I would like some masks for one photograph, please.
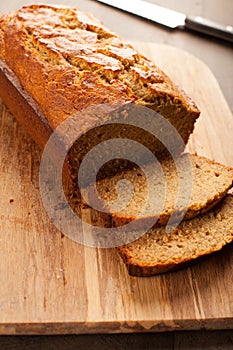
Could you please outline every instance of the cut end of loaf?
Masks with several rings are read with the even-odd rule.
[[[116,227],[124,225],[132,221],[137,220],[138,224],[143,227],[143,222],[153,216],[158,218],[157,225],[162,226],[166,225],[172,214],[180,215],[184,215],[184,220],[188,220],[202,213],[206,212],[216,205],[226,194],[233,184],[233,169],[200,156],[188,154],[184,154],[175,162],[172,158],[168,158],[161,160],[160,165],[163,171],[164,176],[161,180],[160,167],[156,167],[156,164],[148,164],[142,169],[135,167],[119,173],[112,177],[97,182],[96,187],[104,206],[110,212],[112,225]],[[122,179],[127,181],[133,186],[133,196],[128,204],[126,198],[132,190],[128,185],[122,192],[117,191],[117,185]],[[111,208],[108,204],[117,199],[121,207],[125,208],[118,212],[111,212]],[[182,194],[183,198],[187,197],[186,206],[181,208],[176,207],[178,197]],[[150,198],[150,204],[142,216],[140,214],[143,208],[147,203],[150,193],[154,193],[155,198]],[[181,181],[180,177],[186,177],[186,182],[181,194],[178,192],[181,185]],[[162,180],[166,186],[166,193],[160,192],[161,186]],[[178,174],[177,163],[182,167],[182,172]],[[159,203],[162,203],[160,212],[156,211]],[[91,185],[87,190],[91,190]],[[150,183],[147,182],[149,177]]]

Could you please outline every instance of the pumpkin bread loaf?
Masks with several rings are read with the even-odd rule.
[[[86,116],[81,113],[91,107],[108,104],[114,109],[118,106],[125,106],[131,103],[149,108],[160,113],[173,125],[181,136],[185,145],[193,130],[195,122],[200,113],[194,102],[181,90],[152,62],[137,52],[134,48],[108,29],[97,19],[74,8],[43,5],[29,5],[7,15],[0,15],[0,96],[16,117],[40,146],[44,146],[52,132],[68,118],[81,112],[77,125],[83,135],[75,144],[69,154],[69,160],[72,168],[78,168],[85,154],[95,145],[107,139],[117,137],[127,137],[138,141],[157,155],[165,152],[164,146],[150,134],[145,137],[145,131],[135,127],[127,127],[120,125],[101,127],[103,120],[101,116]],[[106,174],[111,173],[112,165],[110,163]]]

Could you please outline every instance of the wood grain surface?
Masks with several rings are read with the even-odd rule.
[[[221,251],[182,271],[144,279],[129,277],[123,264],[114,250],[102,250],[81,246],[64,237],[53,227],[43,208],[38,189],[38,170],[41,154],[37,146],[33,143],[7,110],[1,103],[0,131],[1,135],[0,152],[1,219],[0,226],[0,334],[64,334],[142,332],[171,330],[214,329],[233,329],[233,299],[232,295],[233,265],[233,246],[229,245]],[[209,69],[201,62],[187,53],[168,46],[136,43],[138,48],[153,59],[194,98],[202,111],[202,115],[196,126],[195,133],[190,142],[189,149],[229,165],[233,166],[233,121],[232,116],[216,81]]]

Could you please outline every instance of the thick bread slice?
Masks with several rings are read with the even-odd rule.
[[[136,241],[125,246],[119,247],[117,249],[127,267],[129,274],[135,276],[151,276],[171,270],[175,270],[192,260],[219,250],[225,245],[233,241],[233,196],[229,193],[218,205],[209,212],[193,219],[189,221],[182,222],[173,232],[167,233],[164,228],[151,229],[150,231]]]
[[[150,164],[145,166],[147,178],[141,168],[135,168],[118,174],[113,177],[98,181],[96,186],[98,194],[103,202],[103,207],[111,212],[110,215],[109,226],[121,226],[134,220],[138,220],[138,226],[140,229],[140,221],[143,225],[143,221],[151,217],[158,217],[157,225],[165,225],[174,211],[179,214],[184,212],[184,220],[190,219],[209,210],[220,201],[232,186],[233,182],[233,169],[199,156],[195,155],[183,154],[181,158],[181,162],[184,166],[191,165],[191,181],[187,185],[186,189],[181,189],[182,196],[186,190],[190,195],[190,199],[186,202],[187,206],[184,208],[177,208],[176,203],[178,196],[178,189],[182,184],[178,176],[176,164],[171,158],[163,160],[160,162],[164,175],[164,180],[161,179],[161,175],[154,166],[154,164]],[[124,207],[125,202],[127,204],[126,198],[128,190],[132,191],[127,185],[122,192],[117,193],[117,185],[121,179],[128,180],[133,186],[133,194],[132,199],[127,206],[122,211],[112,213],[108,204],[117,199],[120,208]],[[148,185],[148,177],[153,187],[155,197],[142,216],[140,214],[148,199],[148,195],[152,190]],[[156,186],[160,186],[162,180],[166,186],[166,195],[164,199],[164,193],[156,190]],[[160,206],[155,206],[161,201],[162,205],[162,211],[156,211]],[[93,197],[92,188],[89,188],[89,198]],[[179,175],[181,178],[185,173],[181,172]],[[91,217],[95,217],[93,209]],[[187,159],[190,159],[191,163],[187,163]],[[104,212],[103,217],[108,217]]]

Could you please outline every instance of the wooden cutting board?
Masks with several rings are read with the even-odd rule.
[[[0,109],[0,186],[1,190],[0,209],[0,334],[21,334],[108,333],[198,329],[203,328],[214,329],[233,328],[233,245],[227,246],[220,252],[206,258],[187,269],[150,278],[139,278],[129,277],[125,267],[114,250],[99,250],[82,246],[61,235],[50,222],[43,208],[38,189],[38,170],[41,152],[15,120],[2,103]],[[190,150],[229,165],[233,166],[233,118],[217,83],[209,69],[201,62],[186,52],[167,46],[137,43],[137,47],[156,62],[194,98],[202,112],[189,146]]]

